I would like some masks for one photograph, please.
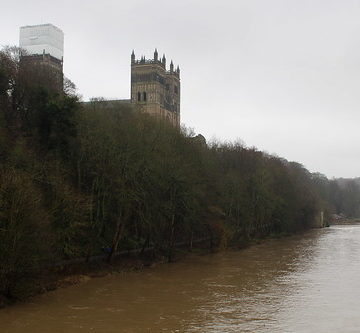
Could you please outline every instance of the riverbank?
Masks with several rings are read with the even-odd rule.
[[[127,256],[119,256],[115,257],[111,264],[107,263],[105,259],[87,262],[84,261],[72,264],[68,264],[58,265],[39,272],[33,272],[33,276],[26,279],[15,291],[16,296],[8,298],[0,295],[0,308],[2,308],[44,293],[61,288],[65,288],[74,285],[83,283],[93,278],[98,278],[117,273],[122,273],[134,271],[139,271],[147,267],[152,267],[160,263],[164,262],[161,257],[151,260],[149,258],[136,255],[131,255]]]
[[[7,297],[0,295],[0,309],[26,300],[32,297],[61,288],[65,288],[74,285],[83,283],[95,278],[99,278],[115,274],[122,274],[152,268],[160,264],[169,263],[167,256],[153,251],[146,251],[142,254],[138,251],[130,251],[128,252],[123,252],[113,257],[111,263],[107,263],[107,255],[93,257],[88,261],[82,259],[58,263],[44,270],[31,273],[18,287],[14,292],[16,296],[11,297]],[[188,254],[193,254],[204,255],[213,252],[219,251],[219,249],[211,249],[204,245],[188,250],[182,248],[178,248],[174,251],[174,255],[171,262],[176,262],[182,259]]]
[[[176,248],[171,262],[169,262],[168,257],[164,254],[148,251],[143,254],[135,251],[126,253],[122,253],[114,257],[111,263],[106,262],[106,256],[99,256],[89,261],[81,260],[70,262],[65,261],[40,272],[33,272],[33,275],[24,280],[15,291],[16,296],[9,298],[0,295],[0,309],[24,301],[41,294],[54,290],[84,283],[94,278],[100,278],[116,274],[125,274],[130,272],[147,270],[156,267],[157,265],[175,263],[180,261],[189,255],[207,255],[216,252],[231,250],[236,250],[240,251],[255,245],[261,244],[271,240],[277,239],[288,238],[299,234],[280,233],[282,234],[273,234],[259,238],[254,238],[246,241],[242,241],[237,244],[227,248],[213,247],[209,246],[208,242],[204,242],[190,250],[183,247]]]
[[[1,333],[27,333],[50,332],[54,333],[103,332],[111,333],[126,332],[265,332],[357,332],[360,322],[358,314],[360,285],[358,260],[360,256],[360,225],[335,225],[328,228],[310,230],[305,233],[279,239],[270,239],[240,251],[229,250],[207,255],[190,255],[174,264],[159,265],[151,269],[144,269],[140,272],[121,273],[93,279],[69,288],[61,288],[21,304],[0,311]]]
[[[360,218],[352,218],[342,217],[344,218],[333,219],[330,224],[331,225],[346,225],[360,223]]]

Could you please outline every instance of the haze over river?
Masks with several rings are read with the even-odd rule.
[[[178,263],[161,265],[141,272],[118,274],[102,278],[93,279],[80,285],[54,291],[34,298],[26,303],[0,310],[0,332],[42,333],[73,332],[270,332],[360,333],[360,225],[339,225],[324,229],[313,230],[301,236],[268,241],[241,251],[232,251],[200,256],[190,256]]]

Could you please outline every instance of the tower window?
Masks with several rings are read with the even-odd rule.
[[[176,84],[174,87],[174,91],[177,95],[178,93],[178,87]]]
[[[140,101],[141,101],[141,94],[139,91],[137,95],[137,100]]]
[[[147,101],[147,96],[146,92],[143,92],[143,101],[147,102],[145,101]]]

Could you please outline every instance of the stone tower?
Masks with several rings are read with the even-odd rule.
[[[56,90],[63,91],[63,60],[64,36],[63,31],[51,24],[39,24],[41,25],[26,26],[20,27],[20,41],[19,45],[21,50],[21,64],[29,63],[33,66],[36,66],[37,76],[47,84],[52,84]]]
[[[136,60],[135,55],[133,50],[131,57],[131,102],[135,104],[140,105],[144,112],[148,113],[157,117],[168,121],[176,127],[180,127],[180,70],[178,66],[175,71],[173,62],[171,62],[169,71],[166,68],[166,60],[165,55],[160,59],[157,51],[155,48],[154,58],[149,60],[142,56],[140,60]]]

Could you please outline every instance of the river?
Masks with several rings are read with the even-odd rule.
[[[27,302],[0,310],[0,332],[45,333],[99,332],[103,333],[122,332],[245,332],[336,333],[360,332],[360,225],[339,225],[324,229],[312,230],[304,235],[268,241],[240,251],[230,251],[209,255],[191,255],[180,262],[160,265],[142,272],[121,273],[105,277],[92,279],[80,285],[54,291],[34,298]]]

